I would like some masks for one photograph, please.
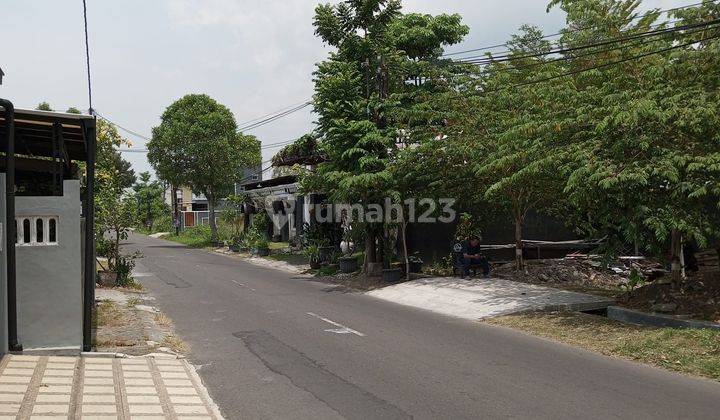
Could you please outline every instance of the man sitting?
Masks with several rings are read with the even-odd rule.
[[[469,277],[470,273],[470,268],[473,266],[479,266],[482,268],[484,277],[489,277],[490,273],[490,267],[487,258],[481,254],[480,239],[477,235],[471,235],[468,239],[468,241],[464,243],[463,248],[461,261],[462,269],[462,278]]]

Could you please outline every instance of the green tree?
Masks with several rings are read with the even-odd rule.
[[[74,107],[71,107],[66,110],[66,113],[75,114],[81,114],[81,111],[78,109]]]
[[[587,233],[604,233],[616,249],[629,243],[658,254],[669,247],[674,278],[680,279],[680,250],[683,237],[705,245],[710,237],[717,236],[718,170],[718,116],[709,110],[718,108],[718,80],[713,75],[718,69],[718,41],[709,39],[719,31],[711,28],[700,31],[685,31],[658,37],[643,43],[625,43],[623,50],[607,51],[572,61],[570,68],[586,68],[591,65],[654,52],[674,46],[682,47],[596,71],[582,73],[572,78],[577,94],[568,104],[575,112],[575,124],[578,128],[565,150],[572,164],[566,191],[584,219],[581,225]],[[660,15],[652,14],[630,24],[638,6],[636,1],[607,0],[602,2],[558,0],[554,2],[567,12],[569,27],[587,28],[580,31],[567,31],[562,38],[564,43],[578,43],[590,39],[647,31]],[[718,17],[717,4],[705,4],[701,7],[680,12],[680,16],[689,22]],[[696,46],[685,45],[696,40]]]
[[[142,172],[139,176],[139,180],[133,185],[134,197],[136,201],[137,215],[137,220],[142,222],[145,228],[152,233],[155,220],[161,217],[167,210],[164,200],[164,189],[160,182],[151,180],[150,172]]]
[[[43,111],[54,111],[51,107],[49,103],[45,101],[43,101],[37,105],[36,110]]]
[[[218,241],[215,211],[218,201],[231,193],[244,168],[258,165],[261,161],[260,144],[256,138],[238,133],[236,121],[230,110],[206,95],[192,94],[184,97],[170,105],[163,114],[161,125],[153,129],[153,139],[148,143],[149,159],[161,179],[176,187],[185,182],[195,191],[204,194],[208,201],[212,236],[212,241]]]
[[[401,105],[400,100],[412,101],[410,97],[404,97],[410,86],[406,81],[412,78],[419,84],[422,78],[423,60],[442,55],[442,46],[458,42],[467,32],[458,15],[433,17],[417,14],[402,16],[400,0],[358,0],[334,5],[326,4],[317,7],[314,23],[317,35],[335,50],[326,61],[319,63],[314,74],[315,90],[315,110],[319,115],[317,132],[322,141],[320,148],[329,161],[319,164],[316,171],[303,177],[302,183],[305,190],[327,192],[332,201],[361,204],[367,209],[372,205],[383,204],[386,197],[400,198],[390,166],[397,152],[396,141],[398,137],[399,121],[393,117],[393,106]],[[364,224],[366,263],[377,263],[383,260],[383,237],[387,231],[382,219]]]
[[[488,66],[479,82],[480,95],[475,102],[482,110],[483,126],[486,143],[475,157],[478,182],[491,205],[506,209],[515,224],[516,264],[518,270],[524,269],[523,252],[523,226],[528,212],[556,205],[562,200],[561,190],[567,178],[559,170],[559,156],[553,151],[564,135],[563,114],[566,108],[561,98],[567,95],[563,81],[526,86],[518,86],[539,78],[550,77],[562,71],[557,66],[546,62],[542,55],[550,51],[551,46],[537,27],[523,25],[519,35],[514,35],[507,44],[511,63],[495,63]]]

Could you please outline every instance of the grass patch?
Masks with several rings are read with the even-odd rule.
[[[197,227],[188,228],[181,231],[179,236],[173,234],[162,237],[164,239],[183,244],[193,248],[203,248],[211,246],[211,234],[209,226],[195,226]]]
[[[656,366],[683,373],[706,377],[720,381],[720,331],[704,329],[684,329],[656,328],[628,325],[604,318],[580,313],[530,313],[488,319],[486,323],[509,327],[607,355],[619,357]]]
[[[134,340],[115,339],[108,339],[106,340],[98,340],[95,342],[95,346],[103,347],[107,348],[114,347],[132,347],[138,344]]]
[[[97,326],[116,327],[126,325],[128,321],[125,313],[116,303],[106,300],[98,303],[96,311]]]
[[[166,335],[161,342],[161,346],[169,348],[176,353],[183,354],[188,350],[186,345],[181,339],[174,335]]]
[[[132,309],[133,308],[137,305],[141,303],[141,301],[140,299],[136,297],[132,297],[131,299],[130,297],[126,303],[126,305],[127,307]]]
[[[279,250],[286,249],[290,247],[290,244],[287,242],[269,242],[268,246],[270,250]]]
[[[272,260],[285,262],[292,265],[308,265],[307,257],[301,254],[280,253],[278,254],[271,254],[268,258]]]
[[[168,316],[163,313],[158,313],[154,314],[154,320],[157,325],[164,327],[169,327],[172,325],[172,321]]]

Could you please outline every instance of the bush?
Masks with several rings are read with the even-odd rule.
[[[163,213],[163,215],[155,219],[153,227],[153,233],[162,232],[174,232],[173,223],[173,219],[171,213]]]
[[[136,263],[136,259],[142,256],[139,252],[137,252],[127,256],[121,255],[116,259],[115,269],[117,273],[117,285],[123,287],[135,287],[135,282],[131,275]]]
[[[110,257],[113,249],[113,243],[109,240],[102,236],[98,236],[96,239],[96,255],[104,257]]]
[[[211,234],[210,227],[205,225],[200,225],[182,230],[178,236],[174,235],[164,237],[167,239],[189,246],[189,247],[200,248],[206,247],[211,245]]]
[[[259,249],[269,249],[269,244],[267,239],[263,237],[254,242],[254,248]]]

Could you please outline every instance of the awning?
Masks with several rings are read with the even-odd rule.
[[[85,130],[90,126],[95,124],[94,117],[87,115],[31,110],[15,109],[15,154],[30,157],[53,157],[53,139],[57,130],[70,160],[87,161],[87,150],[85,138]],[[0,106],[0,138],[5,138],[6,124],[4,117],[4,109]],[[6,152],[7,145],[3,143],[0,147],[0,152]]]

